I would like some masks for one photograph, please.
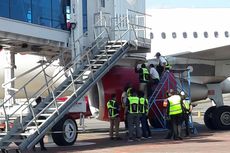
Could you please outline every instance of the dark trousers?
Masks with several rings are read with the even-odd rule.
[[[166,137],[166,139],[171,139],[173,135],[172,123],[171,119],[168,119],[166,123],[167,129],[168,129],[168,133]]]
[[[184,116],[183,117],[185,124],[185,129],[186,127],[185,134],[187,136],[189,136],[189,115],[191,114],[186,113],[182,115]]]
[[[181,138],[181,134],[182,120],[182,114],[178,114],[176,115],[172,115],[170,116],[172,125],[174,139]]]
[[[163,71],[164,71],[164,67],[160,65],[157,65],[156,69],[161,79],[162,75]]]
[[[141,122],[142,134],[143,137],[147,137],[146,138],[151,136],[151,133],[147,119],[147,115],[146,114],[142,114],[140,118]]]
[[[39,142],[41,149],[45,148],[44,144],[44,140],[43,140],[45,136],[43,136],[39,141]],[[33,150],[35,150],[35,146],[34,145]]]
[[[130,114],[129,112],[128,117],[128,123],[129,135],[129,139],[134,139],[134,132],[136,137],[136,138],[140,138],[141,136],[140,122],[140,118],[139,114]]]
[[[128,116],[128,112],[127,114],[126,112],[124,120],[125,128],[127,131],[128,129],[128,118],[127,120]]]

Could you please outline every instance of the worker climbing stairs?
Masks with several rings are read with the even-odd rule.
[[[175,91],[179,94],[181,91],[185,92],[186,98],[187,100],[191,101],[190,84],[190,71],[187,69],[179,69],[177,70],[173,69],[169,69],[171,70],[166,70],[161,78],[160,82],[158,84],[155,88],[153,93],[152,94],[149,98],[149,109],[148,113],[149,121],[153,128],[160,129],[160,130],[167,129],[167,120],[166,109],[163,105],[164,100],[168,98],[168,93],[171,90]],[[189,125],[192,133],[196,134],[198,132],[197,131],[193,124],[192,116],[190,115]]]

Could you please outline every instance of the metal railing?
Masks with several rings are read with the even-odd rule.
[[[4,112],[4,116],[6,125],[6,131],[10,131],[9,123],[12,116],[20,117],[20,123],[23,131],[35,121],[36,131],[40,134],[39,127],[44,124],[44,122],[38,126],[37,120],[40,115],[53,105],[56,105],[56,110],[45,120],[48,120],[54,113],[58,112],[58,110],[62,105],[58,106],[57,101],[58,98],[68,93],[68,91],[73,90],[73,91],[70,95],[70,97],[76,94],[76,92],[82,87],[80,85],[76,87],[75,84],[76,81],[81,81],[85,82],[91,78],[94,80],[94,72],[91,67],[103,57],[101,56],[91,63],[91,59],[96,56],[95,51],[99,52],[103,47],[105,51],[101,55],[105,55],[107,61],[111,60],[107,52],[118,42],[122,42],[124,37],[127,36],[130,31],[133,31],[135,34],[135,29],[132,27],[123,32],[109,47],[105,48],[107,41],[104,41],[103,38],[108,38],[109,34],[108,30],[105,26],[104,32],[103,30],[95,39],[95,44],[86,51],[83,55],[80,53],[75,57],[73,61],[71,61],[67,64],[57,73],[53,76],[46,80],[44,84],[31,96],[28,96],[26,86],[30,83],[43,72],[44,73],[47,68],[52,64],[50,63],[48,64],[37,74],[30,80],[25,83],[25,85],[16,91],[14,95],[5,101],[0,105],[0,108],[3,108]],[[20,92],[20,91],[24,91],[26,100],[19,108],[9,114],[7,112],[5,108],[5,104],[16,94]],[[32,103],[34,102],[37,97],[42,97],[47,92],[52,94],[49,94],[52,99],[47,106],[40,111],[37,110],[32,107]],[[69,77],[66,79],[71,79],[71,83],[63,90],[58,94],[54,94],[58,87],[54,90],[54,85],[62,78],[67,76]],[[33,118],[26,124],[22,123],[23,115],[29,112],[26,110],[29,110]],[[76,78],[74,75],[79,69],[83,70]],[[122,23],[119,23],[114,26],[119,29]],[[126,23],[127,19],[126,17],[120,21]],[[128,42],[121,44],[121,47],[128,43]],[[86,68],[82,68],[86,65],[89,66]],[[85,75],[88,78],[83,79]],[[89,72],[88,76],[85,72]],[[44,102],[47,100],[45,98]],[[80,37],[80,39],[84,37]]]

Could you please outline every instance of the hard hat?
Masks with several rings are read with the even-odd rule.
[[[185,96],[185,95],[184,91],[181,91],[180,94],[181,96]]]

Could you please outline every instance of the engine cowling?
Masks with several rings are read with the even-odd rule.
[[[121,109],[120,114],[121,118],[123,116],[124,108],[122,108],[121,96],[124,89],[128,82],[129,83],[130,83],[134,89],[138,89],[139,85],[138,82],[139,82],[137,73],[135,73],[135,71],[133,67],[129,67],[115,66],[88,92],[89,104],[92,115],[96,116],[99,120],[108,120],[108,112],[106,108],[106,104],[109,99],[111,98],[111,94],[115,93],[116,95],[117,102],[119,103]]]

